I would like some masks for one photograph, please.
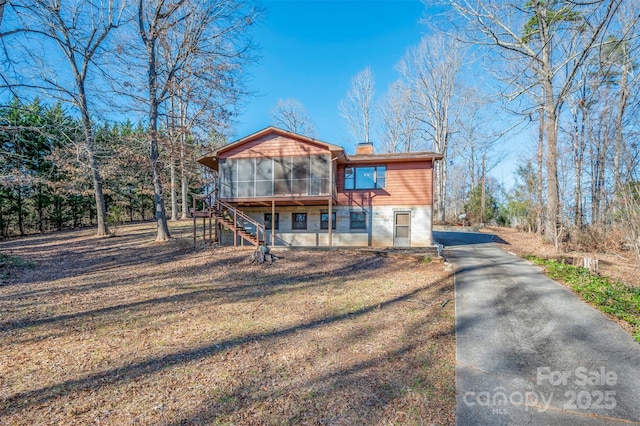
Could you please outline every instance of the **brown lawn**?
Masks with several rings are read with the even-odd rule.
[[[153,223],[120,227],[117,238],[97,239],[89,229],[0,242],[0,251],[32,262],[33,266],[0,271],[0,424],[336,424],[454,424],[455,398],[454,372],[455,360],[453,280],[442,264],[358,254],[352,251],[274,251],[284,257],[272,265],[248,264],[248,252],[200,247],[195,253],[191,246],[189,222],[173,225],[174,240],[166,244],[155,244]]]

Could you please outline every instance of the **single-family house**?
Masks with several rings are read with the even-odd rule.
[[[433,197],[433,172],[434,162],[443,158],[439,153],[423,152],[375,154],[372,144],[358,144],[355,155],[347,154],[342,147],[273,127],[269,127],[213,151],[197,160],[202,164],[216,171],[218,176],[215,192],[205,211],[194,211],[194,231],[196,216],[207,216],[215,223],[219,241],[224,244],[236,245],[246,241],[254,245],[264,242],[270,245],[303,246],[327,246],[422,247],[432,245]]]

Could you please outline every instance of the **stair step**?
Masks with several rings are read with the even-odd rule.
[[[244,218],[241,211],[237,208],[236,210],[240,216],[237,218],[239,219],[238,223],[235,222],[233,217],[230,216],[230,212],[233,213],[233,209],[230,207],[225,207],[222,211],[214,208],[210,209],[210,215],[216,219],[216,221],[229,230],[240,236],[243,240],[247,241],[253,245],[258,246],[264,244],[264,240],[259,240],[256,234],[262,229],[260,224],[250,219]],[[251,224],[249,230],[243,226],[239,224],[244,222]]]

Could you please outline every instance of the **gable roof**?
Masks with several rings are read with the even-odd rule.
[[[220,147],[213,151],[197,159],[198,162],[214,170],[218,170],[217,158],[225,152],[236,148],[243,145],[272,134],[297,140],[317,146],[327,150],[337,157],[345,152],[342,147],[292,132],[287,131],[273,126],[270,126],[259,131],[224,146]]]

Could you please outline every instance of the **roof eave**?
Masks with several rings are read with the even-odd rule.
[[[218,171],[218,164],[217,157],[213,157],[209,155],[208,156],[204,156],[197,159],[197,162],[212,169],[216,171]]]
[[[414,153],[404,153],[382,154],[374,154],[356,155],[346,156],[344,163],[363,163],[386,162],[405,162],[430,161],[442,160],[444,155],[431,152],[416,152]]]

